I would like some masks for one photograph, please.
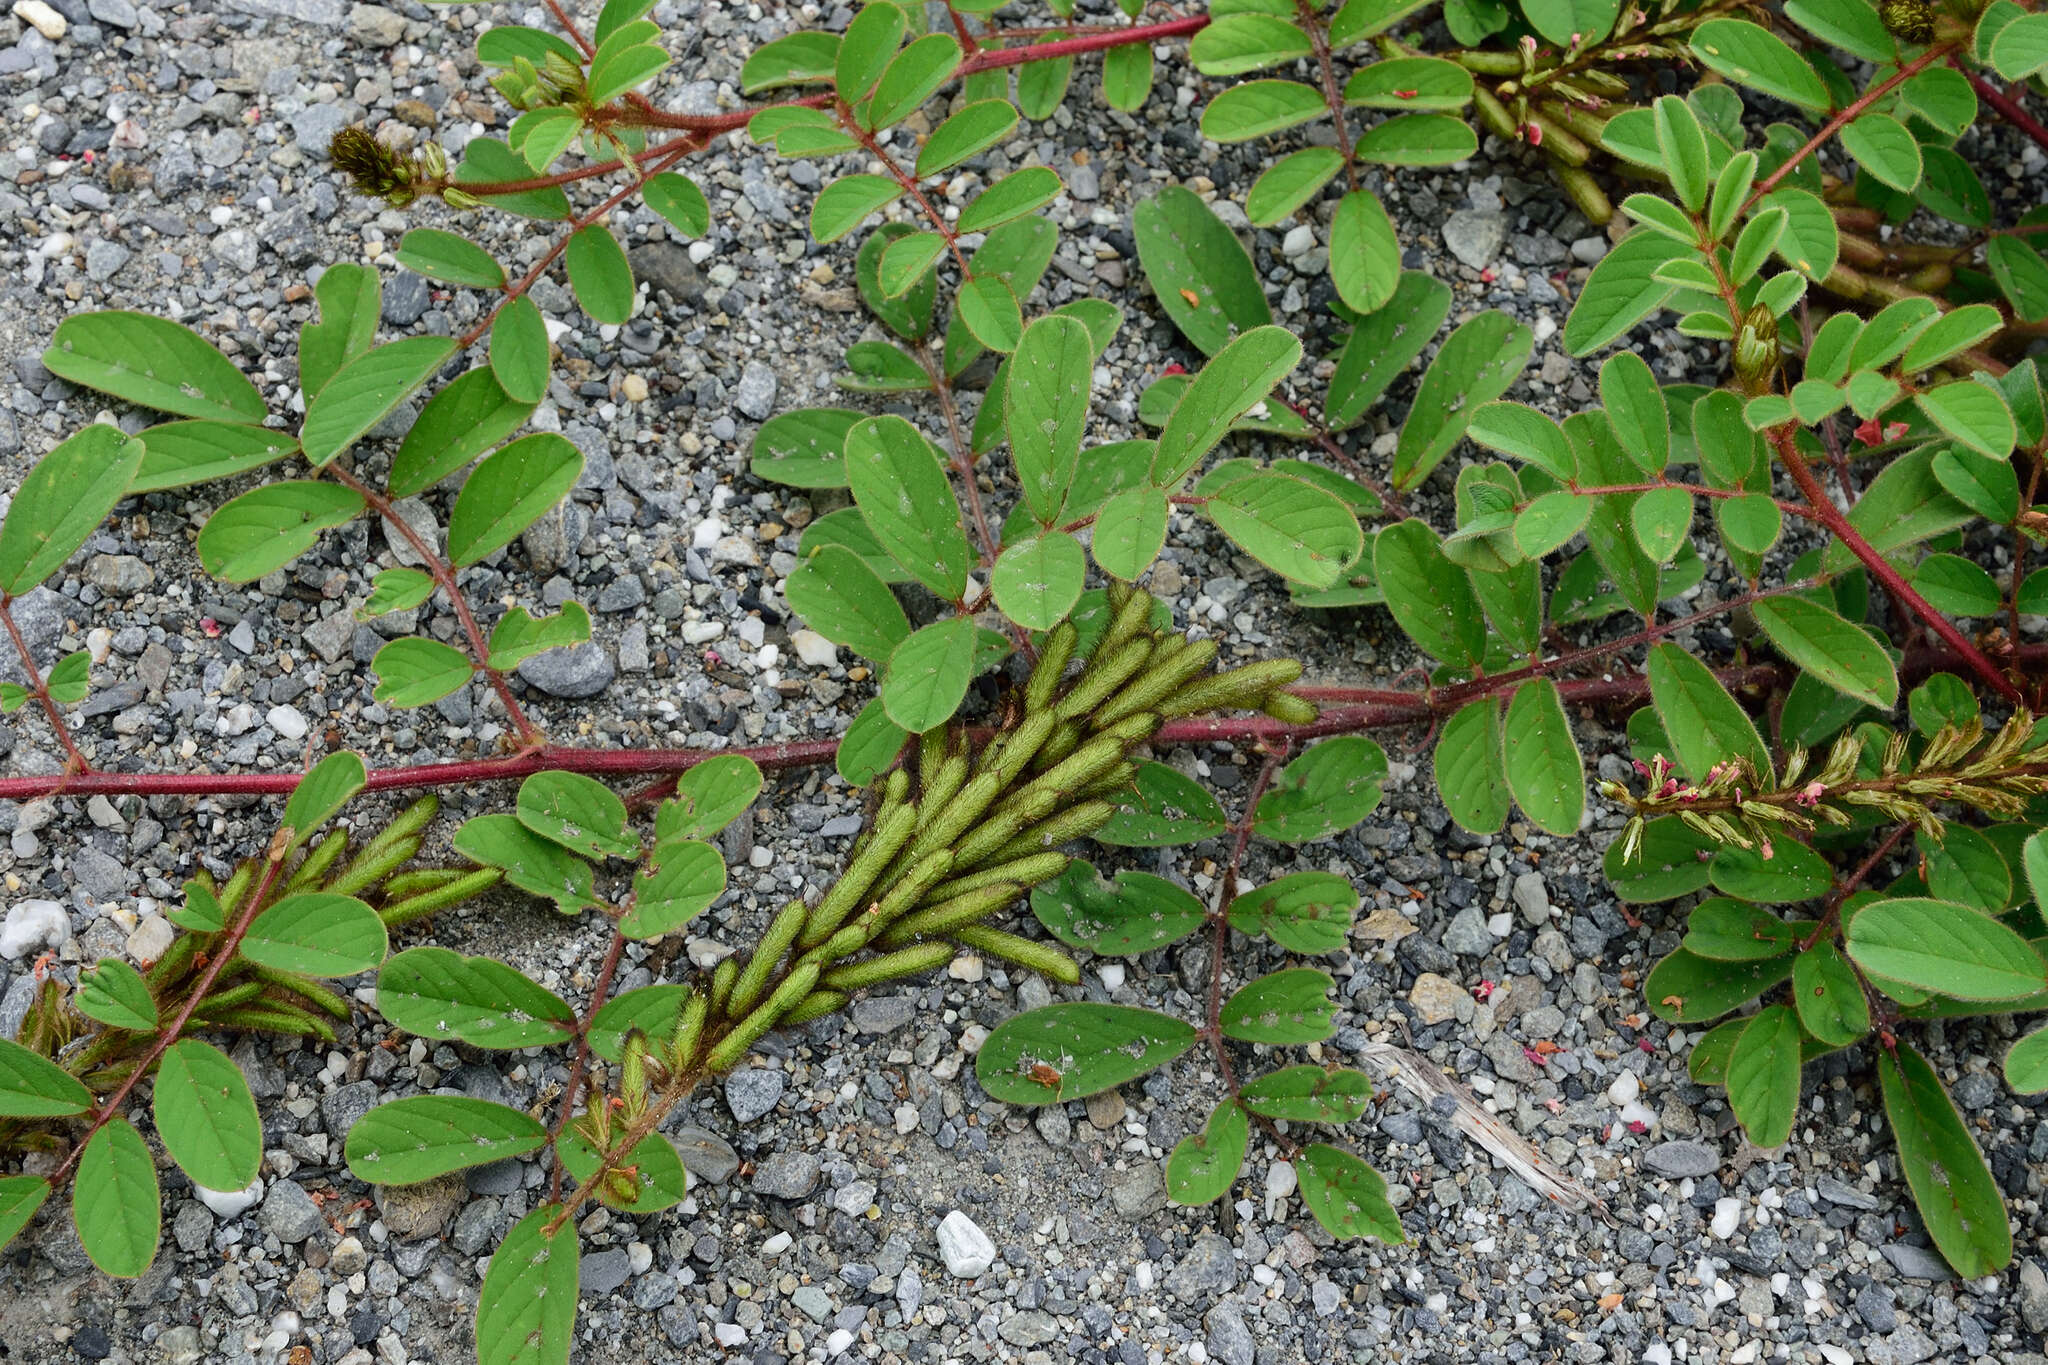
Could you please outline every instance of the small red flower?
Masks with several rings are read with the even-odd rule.
[[[1472,988],[1472,995],[1479,1001],[1484,1002],[1490,999],[1491,995],[1498,989],[1497,984],[1491,980],[1482,980],[1478,985]]]
[[[1635,1135],[1641,1135],[1650,1131],[1647,1123],[1641,1120],[1630,1120],[1627,1125],[1629,1132]]]
[[[1542,129],[1540,125],[1532,122],[1524,126],[1523,132],[1528,143],[1532,146],[1540,146],[1543,138]]]

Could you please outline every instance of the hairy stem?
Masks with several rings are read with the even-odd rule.
[[[27,643],[14,618],[11,609],[14,597],[0,595],[0,621],[4,626],[22,665],[30,693],[37,699],[68,758],[68,768],[72,773],[84,774],[94,771],[76,743],[69,727],[65,722]]]

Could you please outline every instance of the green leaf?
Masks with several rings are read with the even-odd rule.
[[[1200,117],[1200,131],[1203,137],[1222,143],[1240,142],[1272,134],[1326,115],[1329,111],[1321,92],[1305,84],[1288,80],[1262,79],[1233,85],[1212,99]]]
[[[455,176],[458,186],[532,179],[535,174],[534,168],[502,140],[478,136],[465,144],[462,162]],[[510,194],[490,194],[488,201],[493,208],[524,217],[545,221],[560,221],[570,217],[570,205],[564,192],[558,185]]]
[[[826,545],[807,559],[784,582],[785,595],[790,604],[817,632],[877,663],[885,660],[910,632],[910,622],[892,591],[856,553],[839,545]]]
[[[1831,210],[1819,197],[1805,190],[1794,188],[1780,188],[1764,198],[1755,211],[1759,214],[1782,208],[1787,215],[1786,225],[1778,237],[1774,248],[1778,257],[1809,280],[1822,281],[1833,270],[1839,252],[1839,233]]]
[[[1024,115],[1034,120],[1048,119],[1064,100],[1071,77],[1073,62],[1071,57],[1036,60],[1019,70],[1017,84],[1017,104]],[[1055,35],[1048,35],[1038,40],[1040,44],[1056,41]]]
[[[1473,98],[1474,82],[1471,73],[1455,62],[1433,57],[1408,57],[1377,61],[1354,72],[1343,90],[1346,105],[1396,111],[1447,111],[1465,108]]]
[[[1575,478],[1574,458],[1568,438],[1555,421],[1545,414],[1521,403],[1492,401],[1475,408],[1466,434],[1477,444],[1537,467],[1560,481]]]
[[[1336,496],[1301,479],[1280,473],[1256,472],[1234,480],[1209,496],[1203,510],[1220,529],[1255,559],[1283,577],[1320,589],[1334,584],[1342,567],[1356,559],[1364,548],[1357,515]]]
[[[433,376],[454,353],[453,339],[440,337],[413,337],[380,345],[344,365],[310,402],[301,434],[302,450],[311,464],[322,465],[346,450]]]
[[[1010,620],[1030,630],[1049,630],[1066,617],[1080,596],[1086,576],[1086,553],[1075,537],[1059,532],[1051,532],[1012,545],[1002,553],[991,571],[990,584],[997,605]]]
[[[45,679],[45,685],[53,700],[64,705],[72,705],[82,702],[90,692],[89,676],[91,664],[90,653],[79,651],[66,656],[52,667]]]
[[[1507,817],[1511,795],[1505,771],[1500,700],[1486,697],[1465,704],[1445,722],[1432,756],[1439,794],[1452,818],[1464,829],[1481,834],[1498,832]]]
[[[458,567],[474,564],[508,544],[566,496],[581,475],[584,462],[582,454],[566,437],[543,431],[514,441],[482,461],[464,484],[449,519],[448,557]]]
[[[457,234],[434,228],[413,228],[405,233],[395,254],[399,264],[421,276],[472,288],[501,289],[506,281],[504,269],[487,251]]]
[[[168,490],[242,474],[296,454],[296,441],[285,433],[240,424],[201,420],[167,422],[147,429],[137,436],[145,448],[140,467],[127,482],[126,494]]]
[[[839,35],[820,31],[799,31],[768,43],[750,53],[741,69],[742,92],[749,95],[781,86],[830,80],[834,76],[841,39]]]
[[[600,860],[606,856],[637,858],[641,851],[640,840],[626,829],[627,814],[623,800],[602,783],[581,774],[557,771],[536,773],[523,781],[517,795],[516,817],[532,832],[585,858]]]
[[[2011,1261],[2012,1241],[2001,1194],[1967,1126],[1930,1065],[1911,1047],[1903,1043],[1878,1055],[1878,1069],[1888,1125],[1892,1130],[1901,1166],[1927,1229],[1945,1258],[1965,1278],[1980,1277],[2003,1269]]]
[[[1177,1143],[1166,1162],[1166,1183],[1172,1202],[1185,1206],[1209,1205],[1229,1192],[1248,1150],[1250,1126],[1247,1111],[1232,1099],[1217,1106],[1200,1134],[1189,1134]]]
[[[1663,395],[1647,362],[1632,351],[1618,351],[1602,365],[1599,377],[1599,392],[1611,425],[1623,451],[1646,474],[1654,478],[1661,477],[1670,461],[1670,416]],[[1667,556],[1651,555],[1662,562]]]
[[[571,914],[596,903],[592,895],[592,871],[588,863],[527,829],[513,814],[494,814],[475,817],[463,823],[452,841],[453,850],[480,865],[501,868],[510,884],[533,895],[553,900],[562,913]]]
[[[1117,873],[1113,882],[1103,877],[1091,864],[1077,859],[1056,879],[1041,884],[1031,893],[1031,910],[1040,923],[1064,944],[1105,956],[1129,957],[1179,941],[1203,926],[1206,913],[1203,904],[1182,887],[1155,875],[1126,870]]]
[[[1111,107],[1126,112],[1134,112],[1143,107],[1151,92],[1154,74],[1154,62],[1151,47],[1141,43],[1133,43],[1105,51],[1103,65],[1103,85],[1104,97]]]
[[[467,655],[454,647],[423,638],[400,638],[380,647],[371,664],[379,679],[372,695],[376,700],[403,708],[426,706],[458,690],[469,681],[476,667]]]
[[[880,543],[906,571],[944,598],[957,600],[964,592],[971,558],[958,506],[937,451],[915,427],[899,416],[863,419],[848,431],[844,445],[845,471],[857,505]]]
[[[557,1204],[543,1204],[521,1218],[493,1253],[478,1297],[476,1317],[477,1358],[480,1365],[566,1365],[573,1343],[579,1283],[579,1251],[577,1225]],[[887,10],[900,14],[893,5],[877,5],[864,12]],[[562,1225],[551,1234],[547,1230],[559,1217]]]
[[[1401,272],[1390,300],[1354,324],[1329,382],[1325,408],[1329,423],[1337,429],[1356,423],[1433,339],[1450,309],[1451,289],[1420,271]]]
[[[717,834],[747,810],[760,796],[763,784],[762,771],[752,759],[740,754],[720,754],[705,758],[676,778],[674,796],[662,803],[657,812],[656,840],[705,839]]]
[[[1059,194],[1063,186],[1057,174],[1041,165],[1021,169],[999,179],[980,194],[963,210],[956,226],[961,233],[984,232],[1030,213],[1048,203]],[[1141,256],[1143,236],[1139,233]]]
[[[544,321],[529,297],[523,295],[510,301],[492,324],[489,335],[490,370],[509,399],[522,404],[537,404],[546,394],[550,376],[550,345]]]
[[[224,928],[226,917],[212,889],[197,880],[187,880],[182,889],[186,898],[183,906],[167,912],[172,922],[182,928],[198,932],[212,933]]]
[[[1990,46],[1989,58],[1992,66],[2005,79],[2015,81],[2027,79],[2048,65],[2048,25],[2039,14],[2013,17],[1997,33]]]
[[[1997,916],[2013,903],[2012,874],[1997,846],[1979,830],[1951,823],[1938,841],[1922,831],[1916,834],[1916,846],[1920,854],[1927,887],[1934,897]]]
[[[641,1139],[626,1156],[624,1165],[633,1179],[634,1198],[622,1199],[610,1187],[600,1187],[597,1197],[607,1207],[634,1214],[656,1213],[680,1203],[688,1192],[689,1178],[674,1144],[662,1133],[654,1132]],[[558,1149],[565,1171],[581,1183],[594,1177],[603,1158],[573,1126],[559,1140]]]
[[[1979,720],[1980,710],[1977,700],[1968,683],[1951,673],[1936,673],[1909,694],[1908,709],[1914,728],[1931,737],[1946,725],[1967,726]]]
[[[1227,343],[1194,378],[1161,431],[1152,473],[1154,484],[1173,489],[1225,435],[1238,417],[1266,399],[1273,389],[1302,359],[1302,344],[1291,332],[1276,326],[1258,326]]]
[[[1246,1084],[1239,1093],[1239,1099],[1250,1112],[1269,1118],[1308,1123],[1341,1124],[1355,1121],[1370,1103],[1374,1088],[1369,1077],[1353,1069],[1329,1069],[1313,1065],[1300,1065],[1276,1070]]]
[[[1988,572],[1973,562],[1954,555],[1938,554],[1924,559],[1912,576],[1913,587],[1939,610],[1954,616],[1990,616],[1996,614],[2004,601],[1999,587]]]
[[[509,609],[493,629],[489,638],[488,666],[499,671],[510,671],[527,659],[544,652],[584,643],[592,637],[588,611],[578,602],[569,599],[555,616],[536,618],[519,605]]]
[[[882,686],[882,698],[890,719],[906,731],[921,733],[949,720],[958,709],[975,672],[976,628],[971,618],[952,617],[914,631],[890,653]]]
[[[710,209],[703,191],[691,178],[676,172],[661,172],[649,178],[640,190],[644,201],[684,238],[701,238],[709,231]]]
[[[1758,600],[1751,609],[1756,621],[1778,651],[1797,668],[1842,693],[1883,709],[1897,703],[1899,683],[1889,655],[1865,631],[1808,598],[1784,595]]]
[[[372,968],[384,960],[388,947],[388,935],[382,920],[366,903],[354,897],[325,892],[307,892],[286,896],[259,914],[241,942],[241,956],[260,966],[322,978],[349,977]]]
[[[480,367],[464,373],[429,400],[395,455],[387,490],[394,499],[420,493],[498,443],[523,424],[535,405],[510,398],[489,368]]]
[[[11,598],[26,593],[58,569],[77,552],[126,493],[145,456],[144,442],[125,435],[113,425],[94,422],[48,452],[16,487],[0,533],[0,591]]]
[[[1706,139],[1696,116],[1683,99],[1672,94],[1657,98],[1653,106],[1655,132],[1664,169],[1685,209],[1692,214],[1700,214],[1706,206],[1710,172]],[[1533,0],[1538,5],[1554,6],[1559,0]],[[1572,34],[1568,34],[1558,41],[1571,41]]]
[[[1794,958],[1790,954],[1751,963],[1733,963],[1703,958],[1680,948],[1655,965],[1644,984],[1643,993],[1654,1015],[1668,1022],[1691,1025],[1715,1020],[1786,980],[1791,974]]]
[[[908,738],[908,733],[888,717],[882,698],[878,696],[869,700],[846,729],[835,757],[835,767],[841,777],[854,787],[864,787],[876,780],[892,766]]]
[[[835,377],[835,383],[848,391],[874,393],[925,392],[932,388],[932,377],[920,364],[896,345],[880,340],[858,341],[848,349],[845,358],[849,371],[847,375]]]
[[[1271,314],[1258,277],[1246,252],[1235,236],[1194,193],[1181,186],[1168,186],[1133,210],[1133,231],[1142,267],[1162,307],[1189,341],[1205,354],[1216,355],[1237,335],[1271,322]]]
[[[1784,13],[1803,29],[1831,45],[1870,62],[1883,64],[1896,61],[1899,55],[1896,45],[1875,8],[1865,0],[1787,0]]]
[[[1924,446],[1895,457],[1869,484],[1847,515],[1848,522],[1881,554],[1888,555],[1969,523],[1973,515],[1967,507],[1945,494],[1932,472],[1933,448]],[[1855,564],[1855,558],[1838,540],[1823,553],[1822,567],[1825,572],[1839,572]]]
[[[1447,113],[1414,113],[1385,119],[1362,134],[1355,144],[1355,155],[1362,161],[1386,165],[1415,166],[1445,165],[1469,158],[1478,151],[1478,135],[1464,119]],[[1338,241],[1337,226],[1333,224],[1333,243]]]
[[[919,152],[916,163],[916,174],[921,178],[939,174],[955,167],[1007,139],[1019,121],[1017,111],[1006,98],[971,102],[948,118],[933,132]]]
[[[1288,950],[1305,956],[1337,952],[1345,946],[1353,915],[1361,898],[1347,879],[1325,872],[1292,873],[1232,898],[1227,913],[1232,927],[1250,936],[1264,935]]]
[[[2005,925],[1967,908],[1932,899],[1902,898],[1866,904],[1847,923],[1848,956],[1869,973],[1962,1000],[1992,1001],[2017,999],[2048,988],[2048,967],[2026,940]]]
[[[1412,519],[1383,530],[1375,540],[1374,569],[1396,623],[1423,651],[1451,666],[1462,668],[1479,664],[1485,655],[1486,628],[1480,605],[1464,572],[1446,560],[1435,532],[1423,521]]]
[[[1171,509],[1164,489],[1149,485],[1125,490],[1109,499],[1098,513],[1091,544],[1097,562],[1105,572],[1126,582],[1135,581],[1157,558],[1164,544]]]
[[[263,1154],[263,1132],[254,1099],[239,1067],[218,1049],[192,1038],[173,1043],[164,1053],[154,1082],[153,1115],[158,1137],[175,1161],[199,1187],[220,1191],[240,1191],[257,1178]]]
[[[659,33],[652,21],[636,21],[624,25],[599,41],[589,63],[586,82],[586,97],[592,105],[606,104],[651,79],[669,64],[670,58],[666,50],[649,40]]]
[[[691,987],[665,984],[638,988],[620,993],[605,1003],[593,1019],[589,1032],[591,1052],[614,1064],[622,1061],[626,1037],[636,1028],[651,1039],[670,1037],[683,1007],[692,994]]]
[[[914,288],[946,251],[947,243],[943,236],[934,232],[915,232],[895,238],[885,249],[877,273],[877,282],[884,293],[892,298],[900,296]],[[912,364],[908,371],[928,385],[929,381],[920,367]]]
[[[1768,752],[1751,719],[1706,666],[1674,644],[1660,643],[1650,649],[1647,670],[1653,703],[1675,748],[1678,764],[1693,782],[1701,782],[1716,764],[1738,759],[1747,762],[1750,772],[1762,779],[1773,772]]]
[[[1312,147],[1288,154],[1263,171],[1245,197],[1246,217],[1256,226],[1271,226],[1287,218],[1316,195],[1343,167],[1342,155],[1334,147]]]
[[[2021,321],[2038,322],[2048,317],[2048,260],[2044,260],[2039,251],[2022,238],[2011,236],[1993,237],[1986,246],[1987,263],[1995,279]]]
[[[1318,969],[1298,968],[1279,971],[1253,981],[1237,990],[1221,1007],[1220,1024],[1224,1036],[1245,1042],[1284,1044],[1316,1042],[1328,1037],[1333,1030],[1337,1003],[1327,997],[1334,983],[1329,974]]]
[[[1533,332],[1502,311],[1481,312],[1454,331],[1432,361],[1418,389],[1398,444],[1390,476],[1397,489],[1414,488],[1438,465],[1462,437],[1475,409],[1504,393],[1526,364],[1534,345]]]
[[[47,1178],[34,1175],[0,1176],[0,1249],[4,1249],[29,1223],[53,1190]]]
[[[1988,304],[1970,304],[1943,314],[1917,332],[1907,346],[1900,366],[1902,373],[1911,374],[1926,370],[1963,351],[1992,335],[2003,325],[1997,310]]]
[[[1702,890],[1710,881],[1709,861],[1703,855],[1716,848],[1712,840],[1693,830],[1676,816],[1661,816],[1646,823],[1635,857],[1625,862],[1621,857],[1626,845],[1620,838],[1609,845],[1603,858],[1603,871],[1612,889],[1622,900],[1635,903],[1653,903],[1675,899]]]
[[[1822,941],[1801,953],[1793,966],[1793,996],[1801,1026],[1819,1042],[1836,1047],[1850,1046],[1869,1033],[1870,1015],[1862,984],[1852,967],[1831,942]]]
[[[1377,197],[1363,191],[1353,191],[1340,200],[1330,231],[1331,281],[1345,305],[1361,313],[1372,313],[1391,302],[1401,275],[1400,249],[1389,216]]]
[[[833,488],[847,485],[843,462],[846,433],[867,414],[846,408],[809,408],[778,414],[759,426],[753,442],[750,469],[758,478],[800,488]]]
[[[259,486],[237,497],[212,514],[198,533],[197,548],[203,566],[214,577],[231,582],[252,582],[284,566],[311,547],[324,529],[345,524],[361,513],[365,505],[360,494],[336,484],[309,481],[289,481]]]
[[[663,838],[657,842],[647,867],[635,876],[633,903],[618,921],[620,932],[633,939],[653,939],[682,927],[717,899],[727,887],[726,862],[715,847],[694,838]]]
[[[630,320],[635,297],[635,286],[626,253],[608,228],[598,223],[577,230],[570,238],[565,257],[569,276],[578,304],[587,315],[599,323],[618,325]]]
[[[1327,37],[1332,48],[1341,48],[1381,33],[1422,7],[1429,0],[1346,0],[1329,19]]]
[[[367,772],[362,756],[351,751],[339,751],[325,757],[302,777],[287,801],[282,822],[283,827],[292,831],[291,848],[303,844],[313,833],[339,813],[346,804],[367,785]]]
[[[1793,952],[1810,927],[1787,923],[1760,907],[1720,896],[1703,901],[1690,912],[1682,947],[1695,956],[1721,961],[1761,961]]]
[[[1005,1103],[1035,1106],[1068,1101],[1112,1089],[1169,1063],[1195,1045],[1201,1037],[1194,1026],[1168,1014],[1132,1007],[1086,1003],[1048,1005],[1013,1017],[992,1031],[975,1058],[976,1079],[992,1098]],[[1046,1079],[1046,1067],[1058,1077]]]
[[[1571,310],[1562,333],[1567,353],[1581,357],[1609,346],[1669,300],[1674,287],[1655,278],[1657,270],[1685,250],[1660,233],[1632,232],[1595,265]]]
[[[1274,15],[1255,12],[1240,12],[1217,15],[1208,27],[1196,33],[1189,45],[1189,59],[1201,73],[1213,76],[1237,75],[1287,62],[1309,55],[1313,48],[1308,37],[1300,28]]]
[[[2003,460],[2010,455],[2017,440],[2017,431],[2011,411],[2002,396],[1991,386],[1967,380],[1950,383],[1915,394],[1915,405],[1944,432],[1970,448],[1990,458]]]
[[[1718,850],[1709,864],[1710,877],[1718,890],[1747,900],[1781,904],[1813,899],[1825,894],[1833,883],[1833,874],[1823,857],[1808,846],[1788,838],[1773,841],[1772,855],[1766,859],[1761,850],[1727,846]]]
[[[12,1041],[0,1038],[0,1117],[11,1118],[61,1117],[85,1112],[93,1103],[91,1093],[70,1074],[38,1054]]]
[[[2007,1052],[2003,1069],[2008,1085],[2020,1093],[2037,1094],[2048,1089],[2048,1029],[2040,1029],[2016,1041]],[[9,1229],[4,1215],[0,1215],[0,1245],[4,1245]],[[0,1194],[0,1206],[4,1206],[4,1194]],[[0,1189],[4,1189],[6,1182],[0,1180]]]
[[[75,314],[61,321],[41,359],[46,369],[61,378],[155,410],[184,416],[260,425],[269,411],[259,391],[228,359],[194,331],[179,324],[146,313],[109,310]]]
[[[1923,161],[1923,173],[1916,195],[1921,204],[1937,215],[1968,227],[1981,228],[1990,225],[1992,209],[1989,197],[1975,168],[1951,149],[1935,145],[1923,145],[1920,150]],[[2000,254],[1998,243],[2009,239],[1993,238],[1988,251],[1995,275]]]
[[[376,990],[377,1009],[391,1025],[433,1042],[457,1041],[485,1050],[510,1050],[562,1042],[570,1036],[576,1016],[566,1002],[510,966],[488,957],[467,957],[436,945],[410,948],[387,959],[379,973]]]
[[[1076,473],[1087,418],[1093,354],[1085,328],[1073,318],[1050,315],[1035,321],[1022,335],[1011,362],[1003,397],[1007,431],[1017,474],[1026,501],[1041,526],[1052,526],[1056,522]]]
[[[1922,164],[1920,145],[1905,125],[1889,115],[1877,112],[1866,112],[1844,127],[1839,134],[1843,146],[1865,171],[1883,183],[1897,190],[1910,193],[1921,182]]]
[[[1140,765],[1128,794],[1117,795],[1118,811],[1092,836],[1098,843],[1130,847],[1163,847],[1187,844],[1222,833],[1228,826],[1218,801],[1204,786],[1163,763],[1149,762]]]
[[[91,1136],[78,1163],[73,1196],[73,1216],[80,1243],[96,1267],[109,1275],[124,1279],[140,1276],[153,1261],[159,1239],[161,1198],[152,1158],[142,1137],[126,1117],[115,1117]]]
[[[1831,104],[1828,92],[1814,71],[1781,39],[1755,23],[1736,19],[1712,19],[1696,27],[1689,42],[1694,55],[1706,66],[1734,82],[1817,113],[1827,113]]]
[[[903,191],[897,181],[886,177],[869,174],[856,174],[843,177],[827,185],[814,201],[810,221],[812,235],[820,243],[833,242],[855,229],[870,215],[894,200]],[[880,6],[871,6],[865,13],[874,11]]]
[[[1339,1240],[1367,1236],[1395,1246],[1407,1241],[1398,1217],[1386,1197],[1386,1182],[1366,1163],[1350,1153],[1326,1144],[1309,1144],[1294,1160],[1302,1201],[1323,1228]]]
[[[883,72],[871,101],[859,121],[870,131],[889,127],[912,114],[952,77],[961,59],[961,45],[951,34],[935,33],[918,38],[896,55]]]
[[[1015,350],[1021,340],[1023,327],[1020,301],[1010,282],[1001,276],[992,274],[973,277],[960,287],[954,298],[957,316],[975,340],[991,350],[1007,353]]]
[[[1585,770],[1555,683],[1541,677],[1519,685],[1508,705],[1504,726],[1504,753],[1506,781],[1523,813],[1539,828],[1561,837],[1578,833],[1585,809]]]
[[[373,345],[381,308],[381,283],[375,268],[351,263],[339,263],[328,268],[314,287],[319,320],[306,323],[300,331],[300,386],[309,402],[344,364],[368,350]],[[260,403],[256,411],[259,422],[262,410]]]
[[[152,1030],[157,1026],[158,1012],[149,988],[135,968],[118,959],[103,958],[93,967],[81,973],[73,1003],[81,1013],[110,1027],[140,1032]]]
[[[583,122],[574,111],[559,106],[530,110],[519,116],[507,130],[507,144],[536,171],[545,172],[583,133]]]
[[[1682,486],[1650,490],[1634,498],[1630,508],[1631,528],[1642,551],[1648,558],[1659,564],[1669,563],[1688,540],[1693,514],[1692,494]]]
[[[1730,1105],[1752,1144],[1763,1149],[1780,1146],[1789,1140],[1798,1111],[1801,1056],[1801,1032],[1798,1018],[1790,1008],[1779,1004],[1762,1010],[1743,1028],[1728,1059],[1725,1080]]]
[[[1361,736],[1344,736],[1321,741],[1282,768],[1254,811],[1253,833],[1285,843],[1306,843],[1345,831],[1369,815],[1380,803],[1387,767],[1384,752],[1376,742]]]

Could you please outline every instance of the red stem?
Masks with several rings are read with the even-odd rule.
[[[596,1017],[609,995],[612,981],[621,962],[627,938],[615,925],[608,950],[577,1028],[577,1045],[570,1074],[561,1096],[559,1114],[549,1136],[550,1147],[555,1148],[574,1117],[575,1105],[587,1076],[590,1051],[590,1035]],[[560,1201],[565,1170],[558,1155],[554,1162],[549,1202]]]
[[[984,47],[963,61],[954,74],[957,79],[989,70],[1078,55],[1167,38],[1189,36],[1208,26],[1210,18],[1206,13],[1154,24],[1130,27],[1016,48],[1001,49]],[[996,34],[986,36],[991,40],[1004,36]]]
[[[2003,91],[1976,71],[1951,57],[1951,63],[1966,76],[1981,99],[1992,107],[2011,125],[2027,135],[2044,148],[2048,148],[2048,127],[2034,117],[2012,96]]]
[[[94,771],[76,744],[68,726],[64,721],[28,646],[11,612],[13,596],[0,596],[0,617],[19,657],[31,692],[38,700],[58,739],[68,756],[70,770],[80,774]]]
[[[1737,217],[1746,214],[1787,176],[1848,124],[1915,74],[1936,62],[1950,57],[1960,45],[1960,41],[1951,41],[1930,48],[1920,56],[1898,67],[1892,75],[1872,85],[1858,98],[1833,116],[1801,147],[1779,167],[1756,184]]]

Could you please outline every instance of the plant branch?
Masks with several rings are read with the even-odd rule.
[[[607,1001],[613,979],[622,960],[626,937],[614,923],[610,944],[577,1027],[577,1044],[570,1073],[561,1096],[559,1113],[549,1135],[549,1149],[554,1150],[574,1117],[576,1102],[587,1076],[590,1051],[590,1036],[597,1015]],[[564,1169],[557,1152],[551,1182],[550,1202],[560,1198]]]
[[[93,769],[77,745],[68,725],[64,720],[31,651],[12,614],[13,595],[0,596],[0,621],[4,626],[22,665],[30,692],[38,701],[68,757],[69,771],[79,774],[91,773]]]
[[[2048,128],[2024,108],[2017,99],[2000,89],[1980,73],[1951,56],[1950,63],[1965,75],[1981,99],[1995,110],[2011,125],[2029,137],[2044,149],[2048,149]],[[2031,230],[2048,230],[2048,225],[2040,225]]]

